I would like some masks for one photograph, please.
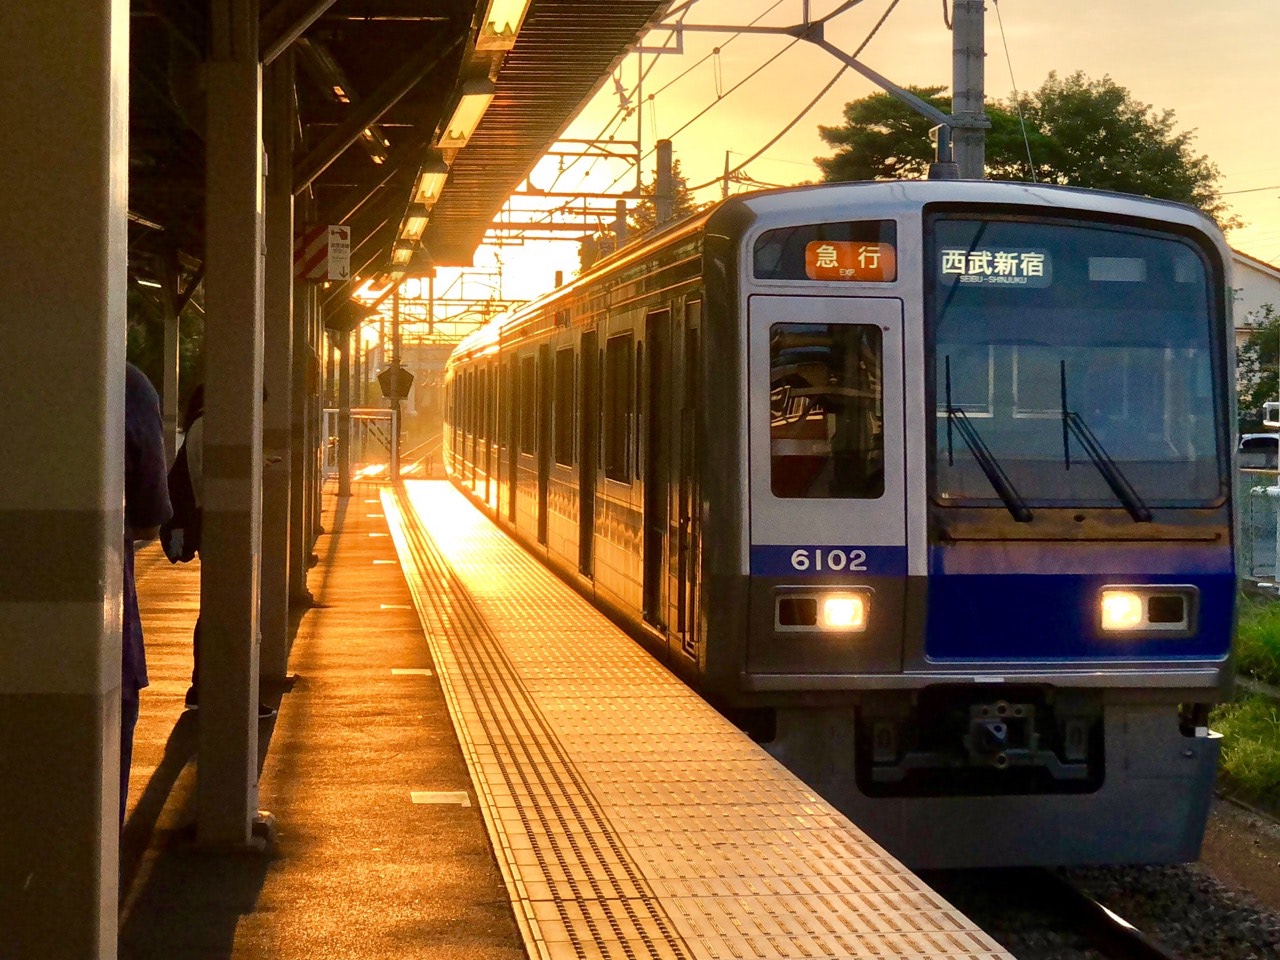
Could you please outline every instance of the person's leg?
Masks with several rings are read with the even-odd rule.
[[[140,702],[136,694],[131,697],[126,695],[122,698],[120,752],[120,785],[119,804],[120,824],[123,828],[125,819],[135,727],[138,719]]]
[[[193,630],[193,666],[191,686],[185,697],[185,708],[194,709],[198,707],[199,652],[201,629],[200,617],[198,617]]]

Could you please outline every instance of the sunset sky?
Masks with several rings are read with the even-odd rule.
[[[1177,130],[1195,130],[1194,149],[1219,166],[1225,199],[1248,225],[1230,234],[1232,246],[1259,259],[1280,263],[1280,125],[1270,118],[1264,84],[1277,69],[1280,17],[1277,0],[1153,0],[987,0],[987,98],[1006,98],[1016,86],[1023,91],[1038,87],[1051,71],[1111,77],[1144,103],[1175,111]],[[647,71],[640,100],[643,149],[648,152],[657,138],[670,137],[690,186],[713,180],[723,172],[726,150],[734,166],[765,145],[823,88],[841,66],[834,58],[804,42],[796,43],[737,91],[728,90],[790,44],[791,38],[725,34],[685,33],[683,54],[632,54],[616,75],[622,88],[633,96],[640,64]],[[951,85],[951,34],[944,25],[941,0],[901,0],[860,57],[864,63],[901,85]],[[831,152],[818,135],[817,126],[841,123],[843,104],[876,91],[872,84],[849,69],[791,131],[744,171],[759,182],[787,184],[820,178],[811,158]],[[549,270],[577,268],[576,243],[505,248],[501,253],[506,295],[527,298],[549,287]],[[801,19],[802,0],[699,0],[687,12],[688,23],[740,25],[764,15],[761,24],[786,25]],[[568,137],[593,138],[607,128],[619,139],[636,139],[637,117],[609,126],[620,100],[612,78],[568,130]],[[866,0],[828,25],[827,37],[846,51],[855,51],[890,5],[890,0]],[[555,188],[602,189],[621,176],[623,185],[635,182],[620,165],[599,163],[584,181],[577,166],[561,176]],[[545,189],[556,176],[557,164],[547,159],[535,172],[533,181]],[[646,47],[675,43],[671,33],[653,30],[645,40]],[[837,8],[839,0],[812,0],[814,17]],[[721,190],[717,184],[698,193],[699,200],[717,199]],[[492,252],[481,249],[476,265],[492,263]],[[651,154],[643,162],[645,180],[653,178]],[[706,114],[681,130],[693,116],[714,103]],[[693,67],[718,45],[722,52]]]

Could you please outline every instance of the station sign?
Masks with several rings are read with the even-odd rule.
[[[869,282],[893,282],[896,278],[896,250],[891,243],[829,240],[818,240],[807,243],[805,250],[805,267],[807,278],[814,280],[823,280]]]
[[[350,275],[351,241],[351,227],[343,225],[329,225],[328,230],[327,253],[327,280],[346,280]]]
[[[347,280],[351,274],[350,262],[351,252],[351,228],[346,225],[313,225],[301,231],[295,242],[294,253],[295,280],[303,281]]]

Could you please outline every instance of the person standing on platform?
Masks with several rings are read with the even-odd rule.
[[[120,789],[120,824],[124,823],[131,763],[134,732],[139,714],[140,690],[148,684],[142,626],[136,590],[134,566],[134,542],[154,540],[171,514],[166,477],[166,462],[159,396],[145,374],[131,364],[127,364],[125,397],[124,602],[122,630],[122,687]]]
[[[189,398],[182,420],[184,442],[169,476],[169,491],[175,505],[174,529],[164,531],[164,550],[172,562],[187,562],[198,552],[202,519],[203,491],[203,419],[204,389],[202,384],[197,384]],[[193,632],[193,669],[191,685],[185,696],[184,705],[186,710],[197,710],[199,706],[199,678],[201,623],[198,615]],[[275,709],[259,701],[258,718],[263,720],[275,717]]]

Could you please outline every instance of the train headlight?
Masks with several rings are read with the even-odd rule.
[[[819,624],[823,630],[835,632],[863,631],[867,622],[867,599],[864,595],[856,593],[834,593],[821,596]]]
[[[1168,636],[1193,636],[1197,628],[1199,591],[1194,585],[1186,584],[1157,585],[1153,584],[1110,584],[1101,588],[1098,597],[1098,625],[1102,632],[1126,634],[1150,633]]]
[[[1140,628],[1145,620],[1143,596],[1133,591],[1112,589],[1102,591],[1100,601],[1101,624],[1103,631],[1128,631]]]

